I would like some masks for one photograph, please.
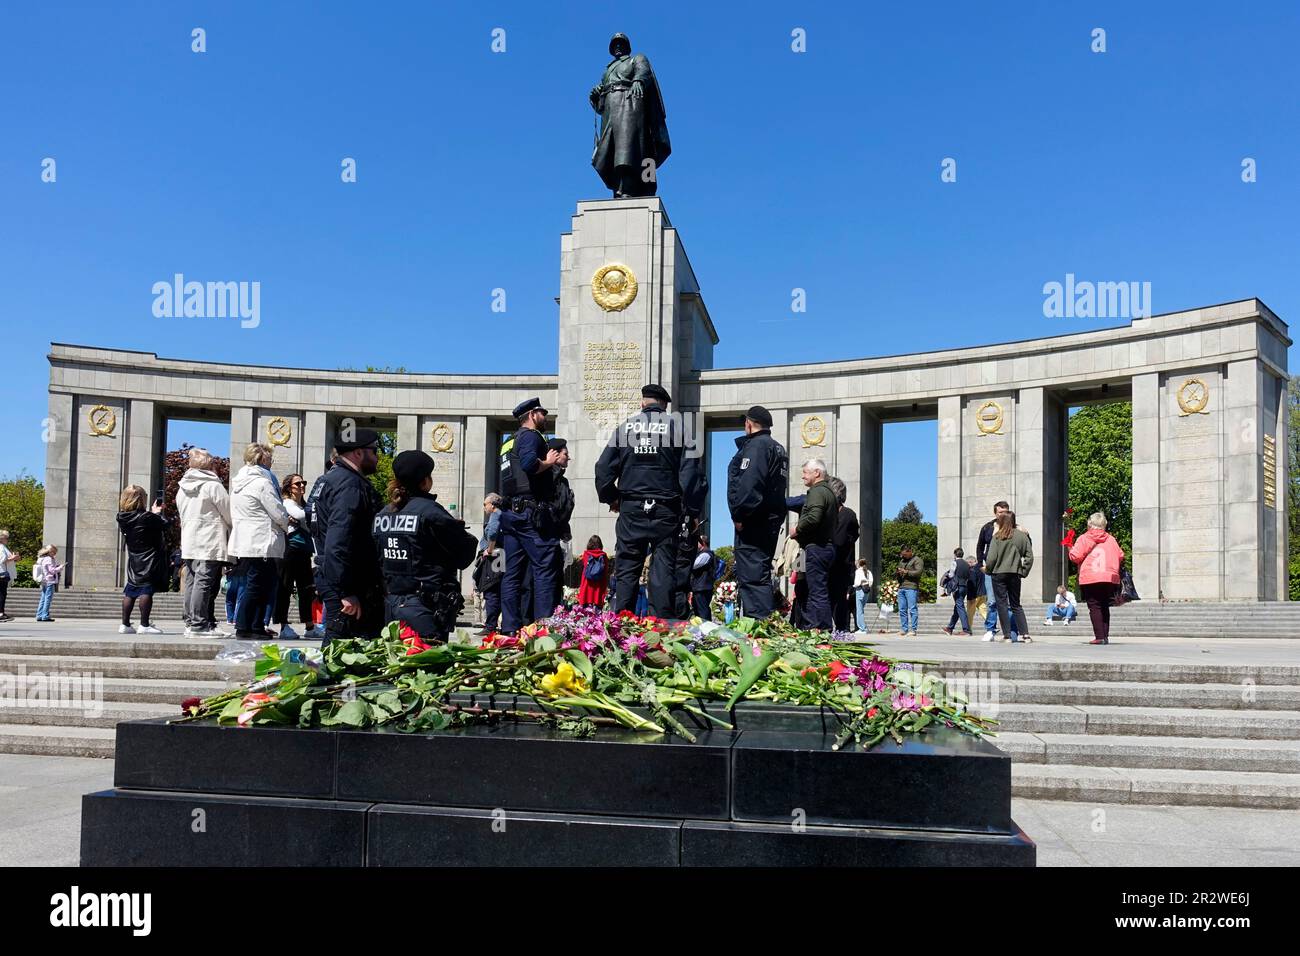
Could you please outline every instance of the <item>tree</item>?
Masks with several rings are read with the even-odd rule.
[[[902,563],[901,552],[904,545],[910,546],[916,556],[922,559],[924,568],[920,588],[920,599],[928,601],[934,600],[936,595],[937,543],[937,528],[933,523],[904,521],[900,519],[882,521],[881,528],[881,582],[895,580],[895,569]]]
[[[923,515],[914,500],[909,500],[905,506],[900,510],[895,520],[901,523],[913,525],[919,525],[923,523]]]
[[[377,468],[375,473],[369,477],[370,482],[385,503],[388,499],[387,485],[393,477],[392,464],[397,452],[397,436],[395,432],[387,431],[379,431],[379,447]]]
[[[10,584],[16,587],[36,587],[30,576],[30,568],[35,562],[39,550],[43,547],[44,485],[32,476],[21,472],[14,478],[0,481],[0,529],[8,530],[10,534],[8,547],[21,557],[16,580]]]
[[[734,547],[730,545],[725,545],[713,549],[715,555],[724,561],[726,568],[721,580],[730,580],[734,579]]]
[[[1096,511],[1106,515],[1110,532],[1127,554],[1132,552],[1132,412],[1130,403],[1118,402],[1084,407],[1070,417],[1068,429],[1068,450],[1069,460],[1068,505],[1074,509],[1072,520],[1065,525],[1081,535],[1086,529],[1089,516]],[[1044,543],[1044,547],[1056,545],[1053,541]]]

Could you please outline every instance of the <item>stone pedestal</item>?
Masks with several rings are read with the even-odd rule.
[[[736,708],[736,732],[702,731],[696,740],[605,729],[591,739],[576,739],[524,721],[412,735],[375,731],[236,728],[148,720],[118,724],[114,788],[82,800],[82,866],[161,865],[655,865],[659,866],[928,864],[1034,866],[1035,847],[1010,819],[1010,758],[991,744],[940,728],[903,744],[834,751],[817,709],[763,704]],[[191,825],[200,809],[207,825],[200,837]]]
[[[552,411],[558,434],[568,440],[572,462],[568,474],[576,499],[572,525],[581,530],[576,552],[592,532],[601,535],[607,550],[613,550],[615,519],[596,499],[593,468],[615,426],[640,408],[640,387],[652,381],[662,385],[677,399],[683,372],[712,366],[712,348],[718,342],[685,251],[659,198],[586,200],[578,204],[571,232],[561,238],[561,267],[558,399]],[[686,420],[698,442],[697,454],[705,453],[704,431],[697,415]],[[696,409],[673,406],[671,410],[690,414]]]

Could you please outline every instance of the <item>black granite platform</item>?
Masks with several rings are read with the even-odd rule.
[[[525,722],[507,721],[415,736],[376,730],[219,727],[214,723],[167,724],[163,719],[119,723],[114,789],[83,798],[82,860],[85,865],[259,865],[284,862],[286,840],[301,865],[582,865],[689,866],[1034,865],[1034,846],[1010,819],[1010,758],[991,744],[942,727],[899,746],[888,741],[866,752],[851,745],[836,753],[816,709],[763,705],[736,708],[736,731],[701,731],[696,741],[605,728],[583,740]],[[190,829],[194,810],[204,810],[206,833]]]

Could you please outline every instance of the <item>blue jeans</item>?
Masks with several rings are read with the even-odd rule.
[[[900,588],[898,594],[898,604],[900,620],[900,631],[916,633],[918,625],[918,589]]]
[[[869,596],[869,589],[864,588],[854,590],[855,604],[855,611],[856,629],[859,631],[867,631],[866,614],[866,606]]]
[[[971,630],[966,608],[966,589],[962,587],[954,590],[953,594],[954,602],[954,609],[947,628],[951,629],[960,621],[962,633]]]
[[[48,620],[50,616],[50,611],[52,598],[57,586],[56,584],[46,584],[41,587],[41,595],[35,617],[39,621]]]
[[[986,573],[984,578],[987,607],[986,621],[984,625],[986,632],[997,633],[998,625],[997,607],[991,574]]]
[[[240,597],[243,591],[246,579],[246,571],[241,567],[227,576],[226,607],[226,615],[227,623],[235,624]]]
[[[1053,604],[1048,606],[1046,620],[1050,621],[1061,620],[1067,620],[1074,621],[1077,617],[1077,607],[1060,608]]]

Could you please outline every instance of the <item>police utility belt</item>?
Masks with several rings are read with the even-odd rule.
[[[538,507],[540,503],[533,496],[517,496],[509,499],[509,506],[511,511],[515,513],[521,513],[525,511],[529,508],[534,508]]]

